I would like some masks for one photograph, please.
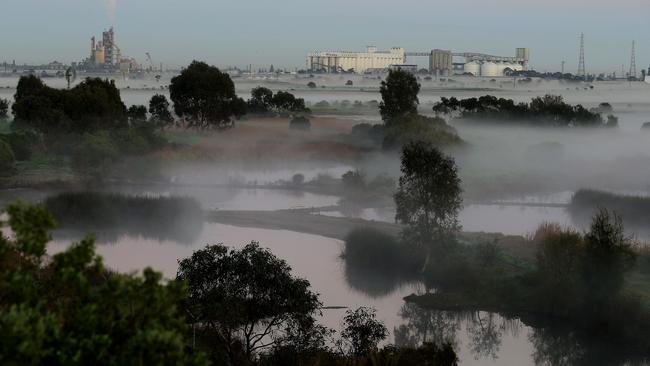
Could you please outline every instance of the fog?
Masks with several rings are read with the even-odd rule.
[[[351,141],[349,134],[355,123],[382,123],[378,111],[311,116],[310,131],[289,130],[289,118],[246,117],[236,122],[234,128],[219,132],[174,131],[175,137],[193,142],[144,157],[129,157],[112,169],[110,181],[95,185],[62,183],[0,190],[0,202],[3,206],[18,199],[39,203],[60,193],[86,191],[121,194],[127,197],[189,197],[199,208],[191,215],[192,222],[178,221],[184,232],[154,235],[160,225],[172,225],[154,215],[128,216],[99,236],[99,251],[109,267],[121,271],[135,271],[149,265],[173,279],[178,261],[207,244],[223,243],[236,248],[254,240],[289,262],[298,275],[308,278],[327,306],[374,306],[391,331],[390,342],[421,337],[430,331],[416,328],[423,318],[440,323],[433,330],[455,342],[463,365],[504,364],[533,365],[543,356],[543,347],[557,338],[517,319],[486,312],[420,312],[407,308],[402,297],[427,291],[419,280],[387,278],[349,267],[340,257],[344,237],[334,232],[324,235],[328,228],[370,225],[397,231],[392,191],[379,193],[349,190],[340,180],[345,172],[359,170],[369,183],[378,177],[399,178],[400,160],[397,151],[384,151],[366,141]],[[590,85],[543,81],[520,85],[510,78],[489,79],[453,77],[454,82],[421,78],[420,113],[432,116],[431,106],[442,97],[468,98],[489,94],[522,102],[547,94],[560,94],[570,103],[592,108],[603,102],[610,103],[619,119],[618,129],[536,128],[449,119],[463,141],[463,145],[444,149],[458,164],[463,190],[464,205],[458,217],[464,231],[524,236],[533,233],[541,223],[552,221],[584,231],[589,223],[572,217],[567,207],[575,191],[587,188],[617,193],[650,196],[650,131],[641,131],[641,124],[650,121],[650,84],[598,82]],[[252,88],[263,85],[273,90],[289,90],[312,106],[321,101],[379,101],[378,77],[351,75],[283,75],[276,77],[234,77],[237,93],[247,99]],[[115,80],[126,105],[145,105],[156,92],[165,94],[172,75],[166,73],[158,84],[154,79]],[[48,249],[50,255],[62,251],[85,230],[99,230],[67,222]],[[0,78],[0,98],[13,98],[17,78]],[[320,321],[337,329],[343,310],[327,310]],[[46,84],[62,88],[66,85],[63,79],[48,78]],[[631,229],[627,232],[648,241],[648,231]],[[311,80],[318,85],[314,90],[306,86]],[[351,79],[354,86],[344,86]]]

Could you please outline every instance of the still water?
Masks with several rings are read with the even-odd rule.
[[[370,306],[377,309],[379,319],[384,321],[391,333],[389,341],[408,342],[404,339],[422,339],[422,334],[429,333],[428,340],[439,340],[450,341],[455,344],[463,365],[528,365],[533,364],[534,347],[529,339],[534,330],[515,320],[507,320],[495,314],[482,313],[461,316],[457,314],[438,312],[425,312],[413,307],[405,307],[403,296],[423,291],[418,284],[409,284],[389,286],[378,294],[376,287],[366,288],[357,281],[353,286],[348,281],[344,264],[340,257],[343,242],[333,239],[287,231],[242,228],[206,222],[198,239],[187,246],[171,241],[158,241],[139,237],[123,236],[116,243],[99,245],[98,253],[104,257],[107,266],[123,272],[139,271],[148,265],[164,273],[166,278],[173,278],[176,273],[178,259],[188,257],[195,251],[210,243],[222,243],[239,249],[251,241],[256,241],[290,264],[295,274],[309,280],[314,290],[319,293],[324,306],[355,308],[359,306]],[[322,324],[338,330],[345,308],[323,311]],[[63,250],[69,245],[68,241],[56,240],[47,248],[50,255]],[[407,326],[396,333],[395,327]],[[423,318],[427,320],[423,329]],[[404,335],[407,329],[410,336]]]

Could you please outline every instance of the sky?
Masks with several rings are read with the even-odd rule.
[[[178,67],[197,59],[222,67],[252,65],[256,68],[272,65],[293,69],[304,67],[306,52],[318,50],[338,50],[363,51],[368,44],[383,49],[402,46],[408,51],[428,51],[435,48],[448,49],[458,52],[480,52],[505,56],[513,55],[517,46],[531,49],[531,66],[539,71],[559,71],[562,60],[566,62],[565,71],[576,72],[578,62],[580,33],[585,32],[585,51],[587,71],[592,73],[618,71],[629,68],[632,41],[636,40],[638,70],[650,67],[650,0],[398,0],[275,0],[1,0],[0,5],[0,62],[41,63],[57,60],[62,62],[79,61],[88,56],[91,36],[101,37],[101,31],[115,25],[117,42],[123,53],[144,63],[146,51],[150,53],[156,65],[161,62],[170,67]],[[408,62],[423,62],[427,60],[412,59]]]

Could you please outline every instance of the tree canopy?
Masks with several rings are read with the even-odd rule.
[[[291,276],[291,269],[286,262],[275,257],[270,251],[261,248],[255,241],[240,250],[230,250],[222,245],[210,245],[193,253],[191,257],[180,261],[177,279],[188,284],[189,290],[189,297],[186,302],[188,311],[196,322],[204,325],[204,336],[214,335],[216,344],[224,348],[232,361],[237,357],[237,344],[241,341],[245,357],[250,360],[256,352],[267,348],[281,341],[290,328],[314,325],[313,317],[321,306],[317,295],[311,291],[309,281]]]
[[[207,365],[205,358],[199,354],[193,354],[185,341],[186,327],[183,314],[177,309],[177,304],[185,295],[185,288],[182,283],[172,281],[163,285],[161,275],[150,269],[145,269],[142,276],[114,273],[105,268],[101,258],[95,255],[94,239],[89,237],[46,260],[46,245],[51,238],[48,231],[55,227],[55,221],[43,207],[15,204],[8,207],[9,225],[15,236],[11,239],[0,237],[0,364],[51,365]]]
[[[410,113],[417,113],[417,108],[419,101],[417,96],[420,90],[420,85],[414,75],[406,71],[400,70],[391,70],[388,75],[385,81],[381,81],[380,92],[382,97],[382,101],[379,106],[381,115],[386,125],[390,126],[391,124],[395,123],[398,118]]]
[[[388,331],[384,324],[376,319],[376,310],[371,308],[361,307],[354,310],[347,310],[343,322],[343,330],[341,334],[343,340],[348,342],[351,349],[351,353],[356,356],[365,356],[378,349],[378,344],[387,337]]]
[[[533,98],[530,103],[515,103],[512,99],[498,98],[489,94],[478,98],[470,98],[459,100],[455,98],[441,98],[441,102],[434,104],[433,111],[440,114],[450,114],[456,112],[460,113],[460,118],[471,120],[487,120],[499,123],[526,123],[537,126],[575,126],[586,127],[615,126],[615,122],[611,121],[608,126],[598,110],[590,111],[581,105],[571,105],[565,102],[562,96],[548,95]]]
[[[403,147],[401,159],[401,174],[398,191],[394,197],[396,205],[396,221],[407,225],[406,236],[420,245],[430,249],[441,249],[446,244],[452,242],[455,234],[461,229],[457,218],[462,203],[461,190],[461,181],[458,175],[457,167],[453,158],[447,156],[431,144],[423,142],[412,142]]]
[[[116,87],[114,81],[104,80],[97,78],[88,78],[71,89],[65,90],[56,89],[45,85],[42,80],[31,75],[21,77],[18,84],[12,108],[17,125],[35,129],[41,132],[74,133],[92,132],[99,129],[112,129],[126,126],[127,120],[127,109],[121,99],[119,91]]]
[[[246,101],[236,96],[234,84],[229,75],[222,72],[217,68],[203,62],[193,61],[189,66],[171,80],[170,93],[176,115],[184,120],[187,126],[201,129],[214,128],[220,129],[232,127],[234,120],[239,118],[246,113]]]
[[[172,124],[174,121],[173,117],[169,109],[170,104],[165,95],[157,94],[152,96],[149,103],[149,112],[151,116],[151,121],[157,126],[161,128],[168,125]]]
[[[0,121],[4,120],[8,118],[9,102],[5,99],[0,98]]]

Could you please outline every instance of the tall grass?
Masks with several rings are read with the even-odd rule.
[[[45,201],[45,205],[59,223],[59,228],[64,230],[93,232],[97,234],[100,240],[108,237],[114,239],[122,235],[132,235],[161,240],[170,240],[190,244],[197,238],[201,231],[204,219],[204,215],[199,203],[192,198],[177,197],[128,196],[110,193],[86,192],[71,192],[49,197]]]

